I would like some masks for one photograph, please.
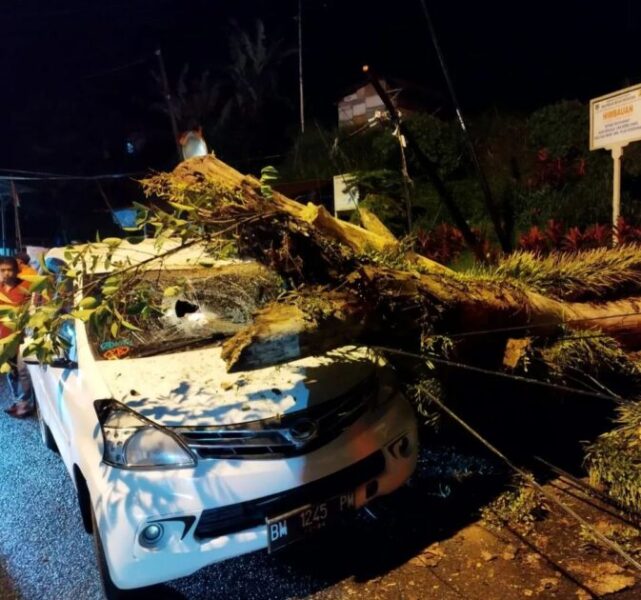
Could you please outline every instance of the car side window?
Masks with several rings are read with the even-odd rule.
[[[59,337],[64,341],[65,347],[63,351],[63,357],[71,361],[77,362],[77,354],[76,331],[74,321],[69,320],[63,322],[58,332]]]

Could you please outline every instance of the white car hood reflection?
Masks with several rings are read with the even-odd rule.
[[[144,358],[107,361],[97,361],[97,366],[113,397],[154,422],[167,426],[210,426],[248,422],[295,412],[337,397],[348,391],[368,376],[375,369],[376,360],[371,351],[349,347],[338,349],[319,357],[310,357],[279,366],[239,373],[227,373],[222,359],[220,346]]]

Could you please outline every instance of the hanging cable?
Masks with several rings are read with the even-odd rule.
[[[514,381],[538,386],[562,392],[619,402],[624,399],[614,393],[601,393],[543,381],[525,376],[511,374],[448,360],[429,354],[421,354],[409,352],[383,346],[367,346],[385,353],[394,354],[440,364],[454,368]]]
[[[440,334],[452,338],[467,337],[479,335],[486,335],[498,333],[505,333],[515,331],[523,331],[533,329],[538,329],[562,326],[567,324],[589,322],[619,318],[637,316],[641,315],[641,311],[636,311],[632,312],[622,313],[611,315],[605,315],[594,317],[571,319],[560,321],[552,321],[543,323],[529,324],[514,326],[481,330],[474,330],[445,334]]]
[[[437,38],[435,29],[426,4],[425,0],[420,1],[430,34],[446,83],[468,151],[478,175],[485,200],[485,205],[488,211],[503,252],[510,253],[512,244],[508,234],[505,230],[498,211],[496,207],[492,193],[483,169],[478,157],[475,146],[467,129],[459,103],[446,65],[444,56]]]
[[[424,394],[446,414],[499,458],[511,469],[531,485],[548,500],[559,507],[589,531],[596,538],[609,548],[615,552],[638,571],[641,572],[641,564],[636,560],[618,544],[605,536],[590,523],[543,486],[537,482],[533,476],[514,464],[509,458],[488,441],[484,437],[444,404],[439,398],[425,390]]]
[[[17,190],[14,182],[12,179],[11,184],[11,191],[12,201],[14,212],[14,234],[16,250],[19,252],[22,251],[22,241],[20,224],[19,217],[19,198]]]
[[[118,173],[94,175],[36,175],[32,176],[28,175],[0,175],[0,181],[91,181],[113,179],[132,179],[136,177],[140,177],[146,174],[142,172],[132,172],[130,173]]]

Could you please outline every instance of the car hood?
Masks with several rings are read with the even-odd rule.
[[[96,362],[98,369],[113,398],[153,421],[164,426],[211,426],[240,423],[269,418],[305,409],[337,397],[347,392],[371,374],[376,367],[377,359],[370,350],[351,347],[341,348],[318,357],[310,357],[274,367],[229,374],[221,357],[221,348],[217,346],[178,353],[144,358]]]

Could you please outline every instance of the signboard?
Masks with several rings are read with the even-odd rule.
[[[353,176],[350,174],[341,174],[333,177],[334,207],[334,212],[335,214],[342,211],[352,211],[358,209],[358,194],[357,190],[353,188],[348,193],[347,189],[349,179]]]
[[[637,85],[594,99],[590,101],[590,149],[609,148],[617,146],[623,146],[633,141],[641,140],[641,85]]]

